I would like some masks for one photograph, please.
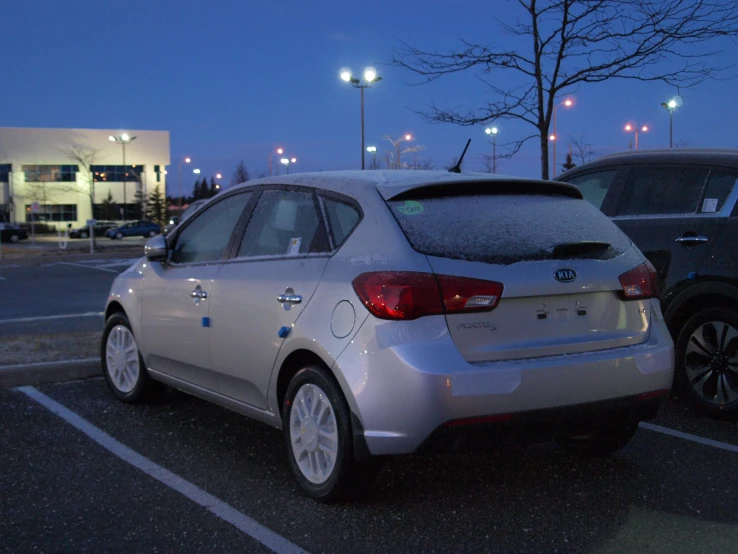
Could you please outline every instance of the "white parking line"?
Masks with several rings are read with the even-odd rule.
[[[116,440],[75,413],[34,388],[25,386],[16,388],[77,429],[121,459],[203,507],[219,518],[227,522],[278,554],[308,554],[303,549],[217,498],[131,449]]]
[[[738,446],[705,438],[695,435],[644,422],[638,424],[641,428],[675,437],[724,450],[738,453]]]
[[[77,263],[69,262],[59,262],[60,265],[66,265],[85,268],[96,269],[102,271],[110,272],[118,274],[120,271],[115,270],[97,266],[93,265],[85,265]]]
[[[19,323],[54,320],[59,319],[67,319],[87,317],[100,317],[104,316],[104,312],[84,312],[86,313],[54,315],[46,316],[39,316],[0,320],[0,324]]]

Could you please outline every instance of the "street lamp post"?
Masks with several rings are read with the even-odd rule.
[[[368,67],[364,69],[363,80],[353,77],[350,69],[347,68],[341,69],[340,76],[342,80],[349,83],[360,90],[361,131],[361,169],[365,170],[365,146],[364,111],[364,89],[369,88],[375,83],[383,78],[378,76],[376,70],[372,67]]]
[[[272,153],[270,153],[268,157],[269,175],[272,176]],[[281,156],[282,155],[284,151],[282,148],[278,148],[276,151],[277,154]],[[276,173],[278,176],[279,172],[279,165],[277,165],[276,168]]]
[[[556,176],[556,144],[558,139],[557,128],[557,105],[558,104],[554,103],[553,108],[553,134],[548,138],[552,143],[553,148],[552,175],[551,173],[552,178]],[[571,99],[567,99],[560,103],[567,108],[573,106],[573,101]]]
[[[126,133],[123,133],[118,136],[109,136],[109,140],[121,144],[122,148],[123,174],[123,221],[126,221],[127,217],[127,180],[126,157],[125,153],[126,151],[126,145],[130,143],[138,137],[134,136],[131,136]]]
[[[182,164],[185,163],[189,164],[192,158],[186,157],[180,161],[178,165],[178,175],[179,197],[179,203],[178,201],[179,206],[180,214],[182,210],[183,195],[182,180],[181,168],[182,170]]]
[[[485,129],[485,133],[491,136],[493,141],[493,174],[496,174],[496,137],[499,131],[498,127],[489,127]]]
[[[648,132],[649,130],[648,126],[644,125],[639,128],[637,125],[626,124],[625,131],[629,132],[634,131],[635,139],[635,150],[639,149],[638,148],[638,138],[639,130],[642,132]]]
[[[289,174],[289,170],[291,165],[297,162],[297,160],[295,157],[289,158],[284,157],[280,160],[282,164],[286,166],[286,173]]]
[[[673,148],[673,114],[678,104],[676,97],[660,105],[669,111],[669,118],[670,122],[669,129],[669,149]]]
[[[376,153],[377,149],[376,146],[371,145],[373,146],[368,146],[365,151],[372,153],[372,164],[371,169],[377,169],[376,157]]]

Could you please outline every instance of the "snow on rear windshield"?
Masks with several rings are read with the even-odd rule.
[[[508,264],[523,261],[552,259],[554,247],[561,244],[588,241],[610,243],[610,247],[596,254],[596,259],[609,259],[622,253],[630,247],[630,241],[609,219],[587,201],[567,197],[521,194],[517,195],[466,195],[388,201],[392,212],[413,248],[423,254],[462,260],[499,264]]]

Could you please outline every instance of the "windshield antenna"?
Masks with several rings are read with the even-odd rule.
[[[456,165],[450,168],[448,171],[454,173],[461,173],[461,165],[463,161],[466,152],[470,144],[471,140],[469,138],[464,149]]]

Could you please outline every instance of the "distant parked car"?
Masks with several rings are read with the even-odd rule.
[[[560,175],[559,180],[576,185],[587,200],[609,217],[643,252],[657,270],[661,291],[661,308],[676,345],[676,386],[691,396],[699,407],[711,415],[726,413],[738,414],[738,245],[738,150],[677,149],[673,150],[645,150],[605,156]]]
[[[183,222],[193,215],[199,208],[207,202],[207,199],[200,199],[194,201],[184,210],[180,216],[172,216],[169,221],[169,224],[165,226],[163,233],[165,236],[180,223]]]
[[[6,223],[0,223],[0,242],[7,242],[16,243],[20,240],[28,238],[28,234],[26,230],[10,224]]]
[[[114,239],[120,239],[133,236],[151,237],[161,233],[161,229],[160,225],[150,221],[141,220],[139,221],[130,222],[115,228],[109,229],[105,232],[105,236]]]
[[[97,221],[93,227],[94,235],[97,236],[104,236],[105,232],[111,228],[116,227],[117,223],[109,221]],[[69,233],[70,238],[89,238],[89,227],[84,226],[77,228],[71,229]]]

